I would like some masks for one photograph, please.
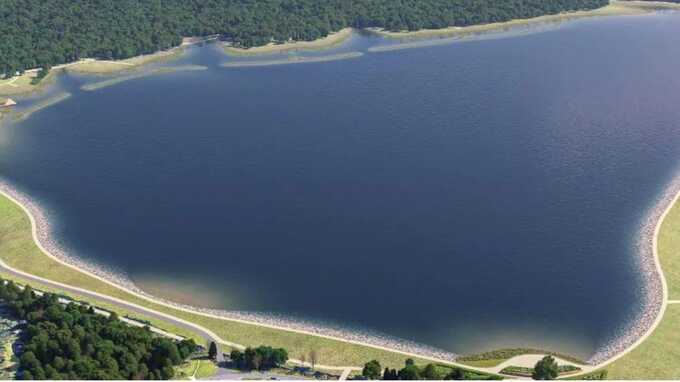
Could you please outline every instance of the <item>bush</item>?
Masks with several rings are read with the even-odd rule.
[[[246,348],[244,352],[238,350],[234,350],[230,353],[230,357],[235,367],[241,370],[249,371],[254,370],[267,370],[284,365],[288,360],[288,354],[286,350],[282,348],[275,349],[268,346],[261,346],[257,348]]]
[[[381,375],[381,367],[380,363],[376,360],[373,360],[367,363],[366,363],[362,371],[362,376],[367,377],[365,378],[373,380],[377,379],[380,379]]]

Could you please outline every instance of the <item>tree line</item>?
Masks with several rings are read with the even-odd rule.
[[[452,26],[464,26],[526,18],[569,11],[594,9],[607,5],[610,0],[344,0],[76,0],[2,0],[0,8],[0,74],[9,74],[31,68],[45,67],[76,61],[81,58],[122,59],[179,46],[182,37],[218,35],[240,47],[249,47],[291,40],[314,40],[346,27],[378,27],[393,31],[402,30],[436,29]]]
[[[481,380],[479,379],[489,380],[502,379],[502,377],[492,375],[482,374],[453,367],[454,368],[439,366],[431,363],[421,367],[415,364],[412,359],[407,359],[403,368],[399,370],[387,368],[382,370],[379,361],[375,360],[366,363],[362,371],[362,378],[370,380]],[[531,378],[535,380],[555,380],[560,376],[561,368],[567,368],[571,371],[577,371],[581,369],[573,366],[559,366],[554,357],[548,355],[539,360],[532,369],[529,369]],[[607,378],[607,370],[603,370],[580,376],[583,379],[596,380],[603,380]],[[504,373],[507,368],[500,372]]]
[[[230,354],[230,358],[235,368],[245,371],[250,371],[254,370],[263,371],[268,370],[285,365],[288,360],[288,354],[286,350],[282,348],[273,348],[269,346],[260,346],[256,348],[247,347],[243,352],[238,350],[232,350]]]
[[[379,361],[375,360],[366,363],[362,371],[362,377],[369,380],[486,380],[503,379],[490,375],[476,373],[457,368],[442,367],[431,363],[421,367],[415,364],[414,359],[406,359],[404,367],[398,370],[388,368],[382,369]]]
[[[120,321],[114,312],[107,317],[96,313],[92,307],[71,303],[67,305],[60,303],[58,295],[46,293],[39,297],[28,285],[22,289],[10,281],[6,283],[0,279],[0,299],[17,318],[26,322],[22,337],[24,345],[19,358],[18,377],[25,380],[41,379],[100,380],[129,379],[171,379],[174,375],[174,367],[182,363],[186,358],[198,349],[193,340],[176,341],[153,335],[149,328],[132,327]]]

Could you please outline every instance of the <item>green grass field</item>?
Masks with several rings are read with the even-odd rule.
[[[0,258],[12,267],[44,278],[79,287],[118,298],[193,322],[209,329],[225,340],[249,346],[269,345],[286,348],[293,359],[314,349],[319,355],[318,363],[335,366],[360,366],[371,359],[378,359],[384,366],[401,367],[407,357],[397,353],[320,337],[208,317],[175,309],[147,301],[59,263],[43,254],[32,240],[30,222],[27,216],[20,207],[0,194]],[[152,318],[129,312],[80,296],[72,297],[115,311],[121,315],[128,314],[150,321],[154,326],[185,336],[195,336],[186,331]],[[50,291],[60,292],[32,282],[34,287]],[[23,281],[2,273],[2,277]],[[428,361],[416,359],[420,364]]]
[[[609,379],[680,379],[680,326],[680,305],[669,304],[661,323],[649,338],[633,351],[607,367]],[[671,210],[662,224],[659,234],[658,248],[661,264],[668,284],[669,294],[669,300],[680,299],[680,203],[677,203]]]
[[[661,323],[649,338],[633,351],[606,368],[608,372],[608,379],[626,379],[645,380],[652,379],[675,380],[680,378],[680,330],[680,305],[669,305]]]
[[[537,349],[527,348],[510,348],[506,349],[501,349],[475,354],[463,355],[458,358],[457,361],[465,365],[476,367],[492,367],[497,366],[509,359],[518,356],[528,354],[550,354],[575,363],[578,364],[586,364],[583,360],[577,358],[569,355]]]
[[[213,331],[226,340],[250,346],[256,346],[264,344],[287,348],[292,358],[316,349],[319,355],[319,363],[339,366],[362,365],[369,360],[377,358],[384,366],[401,367],[407,357],[396,353],[319,337],[212,318],[178,310],[149,302],[63,265],[42,254],[34,243],[30,231],[30,221],[22,209],[4,196],[0,196],[0,257],[10,266],[42,277],[116,297],[197,323]],[[676,362],[680,357],[680,305],[669,305],[663,321],[650,338],[633,351],[607,368],[609,379],[680,379],[680,363]],[[671,299],[680,299],[680,207],[676,204],[663,223],[659,239],[659,254],[669,286]],[[148,320],[155,326],[181,335],[195,337],[193,333],[151,318],[133,314],[132,315]],[[80,296],[73,297],[115,311],[122,315],[130,313],[118,308]],[[501,358],[465,362],[471,366],[489,366],[497,364]],[[55,292],[61,292],[41,285],[33,286]],[[424,360],[416,360],[420,363],[428,363]]]
[[[175,378],[173,379],[182,380],[189,380],[192,376],[196,379],[203,379],[211,377],[216,374],[218,368],[212,360],[198,358],[200,359],[192,359],[177,368]]]

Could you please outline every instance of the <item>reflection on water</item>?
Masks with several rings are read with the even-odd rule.
[[[208,70],[182,71],[121,82],[97,92],[81,92],[82,85],[98,80],[90,76],[70,75],[60,78],[60,90],[74,95],[20,123],[3,127],[0,174],[39,200],[55,220],[55,232],[67,249],[125,272],[148,292],[191,304],[296,316],[365,328],[461,353],[501,346],[541,347],[587,357],[630,318],[640,300],[640,281],[634,257],[634,239],[645,212],[678,164],[668,158],[680,157],[677,68],[680,47],[667,38],[680,32],[676,14],[584,21],[551,32],[378,54],[366,54],[353,60],[226,70],[218,66],[227,59],[217,48],[195,49],[176,65],[202,65]],[[346,44],[323,54],[368,50],[378,39],[360,34]]]

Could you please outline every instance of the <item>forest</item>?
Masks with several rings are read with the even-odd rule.
[[[179,45],[183,37],[217,35],[239,47],[249,47],[292,40],[314,40],[346,27],[378,27],[393,31],[402,30],[436,29],[452,26],[464,26],[526,18],[569,11],[594,9],[607,5],[610,0],[161,0],[0,0],[0,75],[41,67],[46,68],[84,58],[121,59],[166,49]]]
[[[107,317],[97,313],[90,307],[72,303],[65,305],[59,302],[57,295],[46,293],[39,297],[29,286],[22,289],[13,283],[0,281],[0,299],[18,319],[27,321],[22,336],[23,350],[19,356],[18,377],[25,380],[39,379],[100,380],[131,379],[170,379],[174,376],[175,368],[198,349],[193,340],[176,341],[154,335],[148,328],[132,327],[119,320],[115,313]]]

